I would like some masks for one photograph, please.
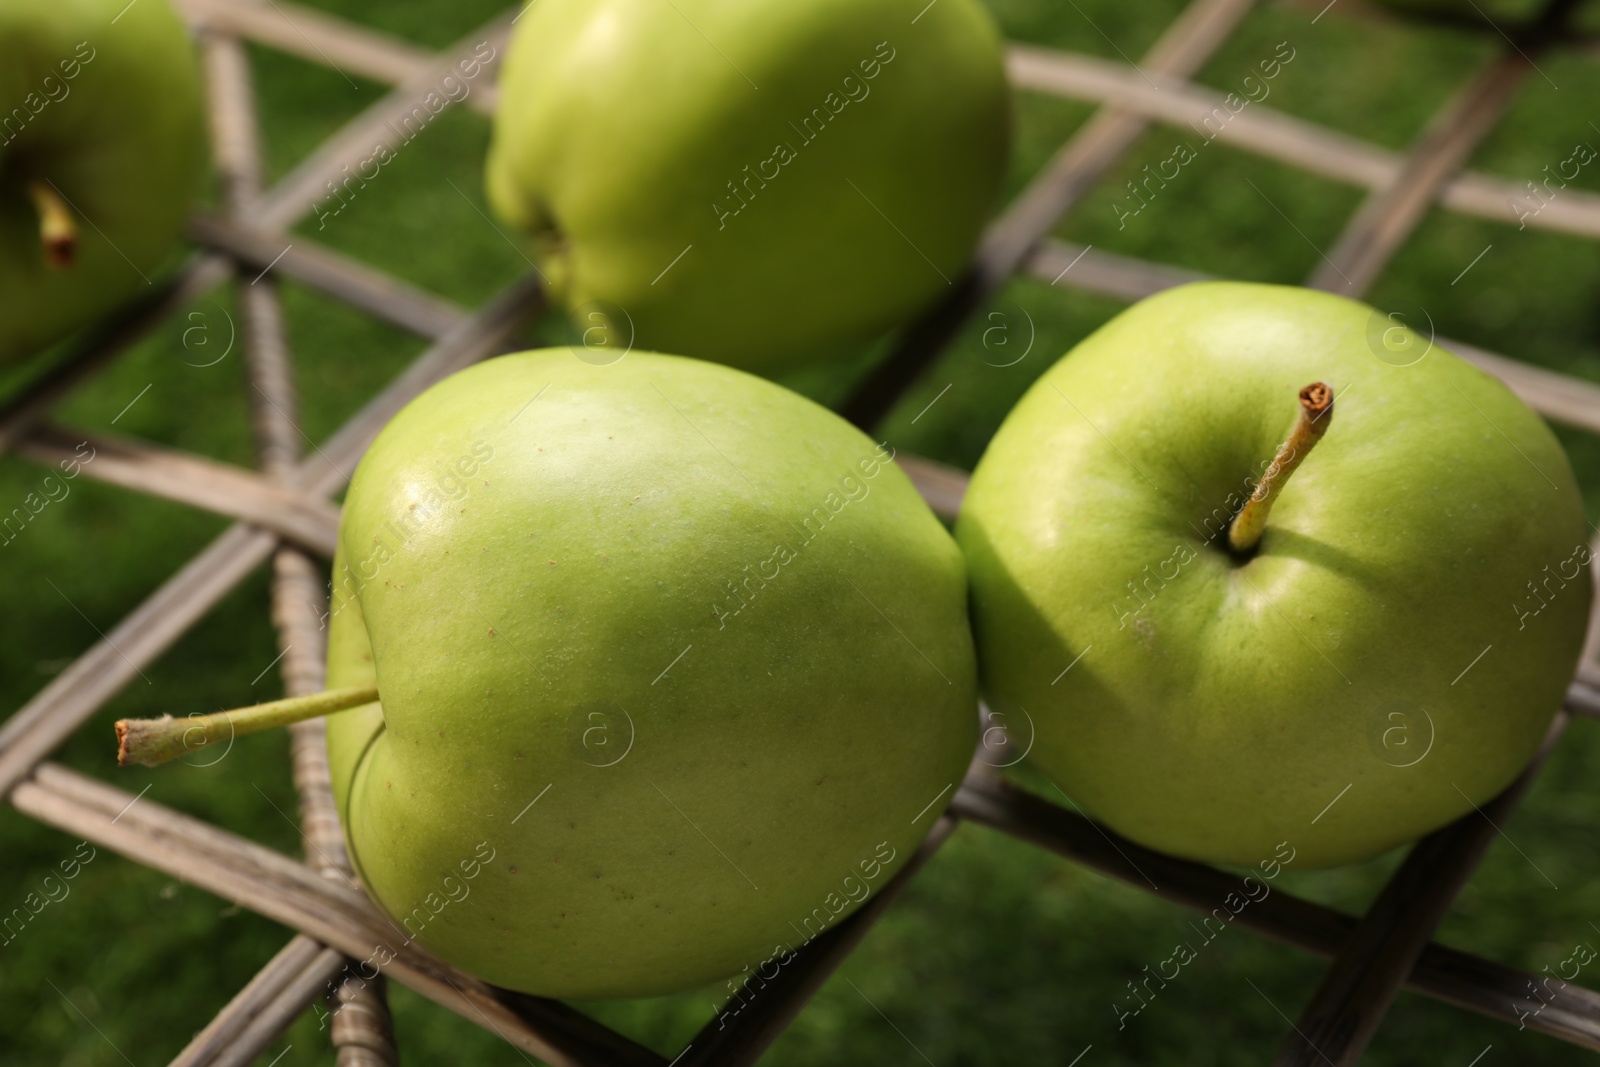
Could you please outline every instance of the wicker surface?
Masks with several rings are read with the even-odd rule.
[[[195,217],[190,234],[204,250],[145,302],[78,343],[61,366],[0,412],[0,449],[51,464],[87,438],[98,452],[83,474],[234,518],[236,522],[0,727],[0,789],[19,811],[269,917],[298,932],[173,1062],[188,1067],[249,1063],[318,997],[336,989],[335,1039],[341,1065],[392,1064],[396,1058],[382,993],[384,979],[404,984],[553,1065],[664,1065],[669,1061],[558,1003],[496,989],[429,956],[394,930],[351,878],[332,805],[320,725],[297,727],[291,748],[307,858],[304,863],[47,761],[50,753],[261,564],[270,564],[285,692],[313,692],[322,686],[322,558],[331,554],[339,515],[330,501],[379,429],[409,399],[449,373],[503,350],[517,329],[544,309],[536,276],[522,279],[473,312],[295,235],[284,239],[324,183],[369,154],[381,128],[416,105],[451,64],[487,39],[502,52],[511,12],[439,55],[283,0],[178,0],[201,38],[224,211]],[[1586,1048],[1600,1049],[1600,994],[1569,984],[1549,1003],[1529,998],[1536,976],[1431,942],[1432,933],[1574,715],[1600,715],[1600,671],[1581,668],[1538,759],[1492,804],[1419,842],[1365,915],[1357,918],[1277,891],[1237,916],[1240,924],[1333,961],[1287,1036],[1277,1064],[1356,1063],[1401,987],[1483,1014],[1527,1026]],[[1188,81],[1249,13],[1252,0],[1195,0],[1134,69],[1091,57],[1014,45],[1007,60],[1018,88],[1096,102],[1100,110],[1068,140],[987,232],[970,270],[945,301],[912,326],[841,410],[865,427],[884,415],[978,308],[1015,273],[1128,301],[1198,278],[1196,273],[1058,242],[1048,234],[1154,122],[1188,123],[1221,103],[1221,94]],[[1467,79],[1403,156],[1256,104],[1229,121],[1219,140],[1369,192],[1307,285],[1359,298],[1431,207],[1504,221],[1515,183],[1461,169],[1533,70],[1538,52],[1558,45],[1566,0],[1554,0],[1544,21]],[[753,1064],[963,820],[1005,832],[1166,899],[1209,911],[1237,885],[1234,874],[1150,852],[999,778],[979,761],[907,867],[852,917],[806,945],[774,981],[745,993],[746,1010],[708,1024],[673,1064]],[[259,471],[51,423],[53,406],[170,314],[231,279],[241,308]],[[414,364],[305,458],[275,278],[289,278],[433,342]],[[394,85],[392,93],[347,124],[276,185],[262,190],[250,72],[240,38]],[[1600,433],[1600,388],[1456,342],[1443,342],[1497,376],[1547,418]],[[1567,189],[1528,225],[1600,238],[1600,196]],[[900,461],[938,514],[954,516],[966,486],[963,473],[909,456]],[[467,107],[493,108],[492,85],[470,94]],[[378,971],[369,962],[380,947],[393,957]]]

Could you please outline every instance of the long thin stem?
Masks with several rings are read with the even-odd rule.
[[[123,767],[132,764],[155,766],[221,740],[283,726],[373,702],[379,698],[376,685],[352,687],[275,701],[213,714],[177,719],[167,716],[156,719],[118,721],[115,725],[119,745],[118,760]]]
[[[41,242],[47,263],[55,269],[64,270],[71,266],[75,258],[78,240],[78,228],[71,208],[53,184],[44,180],[33,180],[28,183],[28,193],[39,216]]]
[[[1247,555],[1255,549],[1264,531],[1270,509],[1282,488],[1310,451],[1326,432],[1331,423],[1334,398],[1333,390],[1326,383],[1318,382],[1304,387],[1299,393],[1300,415],[1292,432],[1280,448],[1249,499],[1230,525],[1228,533],[1229,548],[1237,555]]]

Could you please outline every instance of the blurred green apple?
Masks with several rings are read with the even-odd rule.
[[[635,352],[608,367],[586,363],[587,351],[559,349],[502,357],[466,370],[423,394],[385,428],[356,472],[345,508],[335,569],[328,686],[377,685],[380,701],[329,718],[330,763],[352,858],[372,896],[408,935],[441,957],[501,986],[554,997],[591,998],[663,994],[775,961],[852,910],[901,866],[952,794],[976,745],[976,684],[961,553],[885,450],[816,404],[758,378],[700,361]]]
[[[1000,39],[989,15],[973,0],[794,0],[731,3],[726,0],[540,0],[523,15],[505,62],[486,179],[491,204],[501,216],[536,236],[542,267],[584,327],[651,347],[772,373],[898,325],[957,282],[997,195],[1006,164],[1010,112]]]
[[[969,564],[981,675],[992,704],[1028,713],[1037,729],[1031,758],[1093,816],[1141,844],[1189,859],[1255,865],[1287,840],[1302,866],[1328,866],[1368,857],[1437,828],[1497,794],[1529,760],[1561,702],[1581,648],[1591,596],[1585,512],[1566,457],[1550,430],[1499,382],[1361,304],[1308,290],[1218,282],[1188,286],[1149,299],[1118,316],[1049,370],[1010,414],[975,471],[956,532]],[[1296,421],[1296,390],[1323,381],[1338,394],[1330,426],[1279,490],[1255,549],[1234,553],[1224,534]]]
[[[146,287],[171,252],[182,227],[204,163],[203,107],[198,67],[185,28],[164,0],[0,0],[0,365],[31,354],[104,315]]]

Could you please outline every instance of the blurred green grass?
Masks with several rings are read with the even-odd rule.
[[[1186,934],[1189,912],[971,825],[961,829],[768,1055],[772,1063],[1064,1064],[1092,1044],[1081,1065],[1263,1063],[1320,977],[1322,963],[1238,929],[1220,937],[1122,1031],[1112,1006]],[[290,935],[274,924],[103,851],[14,941],[0,946],[0,1062],[15,1065],[165,1063]],[[0,707],[16,709],[226,525],[216,518],[79,479],[4,549],[0,594],[9,609],[0,648]],[[1122,229],[1113,206],[1123,182],[1171,152],[1177,134],[1159,127],[1066,219],[1059,237],[1220,275],[1290,283],[1304,279],[1361,199],[1357,191],[1214,144]],[[115,768],[109,726],[116,717],[234,706],[278,694],[265,576],[258,572],[60,751],[61,761],[290,853],[301,850],[283,736],[252,737],[215,768],[160,772]],[[1371,293],[1374,304],[1426,306],[1440,332],[1589,380],[1600,380],[1600,244],[1434,211]],[[1445,942],[1538,972],[1600,936],[1600,800],[1593,785],[1600,725],[1578,721],[1439,932]],[[1198,78],[1227,91],[1286,40],[1296,57],[1273,82],[1270,105],[1398,150],[1493,47],[1488,38],[1400,24],[1383,26],[1269,8],[1253,13]],[[487,121],[457,108],[441,117],[339,215],[305,233],[463,303],[477,304],[527,266],[479,213]],[[1019,279],[980,316],[882,426],[895,447],[970,468],[1010,406],[1054,359],[1121,308],[1114,302]],[[225,344],[232,304],[221,289],[75,394],[58,413],[64,423],[104,429],[137,396],[114,429],[243,464],[251,458],[239,355],[202,367]],[[284,290],[308,436],[320,441],[423,348],[422,343],[291,284]],[[1471,165],[1524,182],[1595,134],[1600,65],[1567,55],[1540,61],[1553,86],[1534,76]],[[1544,1064],[1588,1063],[1588,1055],[1549,1039],[1402,993],[1365,1062],[1465,1064]],[[253,48],[271,174],[276,177],[384,91],[381,86]],[[1180,9],[1175,0],[990,1],[1009,37],[1113,58],[1140,55]],[[525,1059],[495,1037],[402,989],[392,990],[397,1030],[407,1063],[517,1064]],[[323,0],[315,5],[431,47],[453,43],[498,11],[495,0]],[[76,844],[0,806],[0,911],[20,905]],[[670,1056],[710,1015],[715,989],[664,1000],[583,1006]],[[1090,113],[1088,105],[1022,95],[1011,194]],[[1341,871],[1284,873],[1276,887],[1352,911],[1364,907],[1399,859],[1397,854]],[[285,1067],[332,1062],[325,1037],[308,1014],[261,1060]],[[837,401],[881,345],[847,365],[796,376],[789,384],[826,402]],[[1600,441],[1562,428],[1593,517],[1600,502]],[[0,456],[0,501],[21,501],[46,472]],[[1021,345],[1022,310],[1037,332],[1027,358],[1005,368]],[[548,322],[534,336],[560,338],[568,328]],[[1458,283],[1459,272],[1489,244],[1493,249]],[[1587,170],[1575,185],[1600,188]]]

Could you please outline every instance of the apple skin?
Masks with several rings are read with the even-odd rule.
[[[547,996],[583,999],[664,994],[758,966],[834,922],[901,867],[938,815],[940,792],[960,780],[977,742],[976,679],[960,550],[885,451],[832,413],[774,384],[712,363],[636,352],[610,367],[584,363],[585,350],[554,349],[502,357],[468,369],[422,394],[382,432],[356,472],[344,510],[334,576],[328,686],[378,683],[383,702],[330,717],[327,747],[351,857],[374,901],[435,955],[501,986]],[[744,609],[728,615],[728,580],[748,581]],[[794,559],[767,567],[777,545],[790,545]]]
[[[1592,592],[1583,506],[1566,457],[1548,427],[1495,379],[1436,347],[1409,367],[1377,359],[1366,338],[1389,324],[1364,304],[1303,289],[1209,282],[1175,289],[1127,309],[1046,372],[1007,418],[974,473],[956,532],[968,561],[981,677],[991,704],[1027,711],[1037,730],[1030,758],[1093,817],[1145,846],[1190,859],[1255,866],[1287,840],[1300,867],[1327,867],[1369,857],[1439,827],[1497,794],[1531,758],[1562,700],[1580,651]],[[1330,428],[1281,491],[1255,556],[1241,565],[1206,535],[1224,525],[1298,418],[1297,390],[1320,379],[1338,394]],[[1541,600],[1530,589],[1561,571]]]
[[[772,374],[874,336],[906,320],[958,281],[1000,189],[1007,161],[1010,107],[998,29],[974,0],[888,0],[674,0],[541,0],[523,16],[506,57],[486,177],[490,202],[501,216],[537,237],[541,266],[586,330],[600,324],[641,345]],[[816,107],[831,121],[803,124]]]
[[[205,133],[200,73],[186,29],[164,0],[143,0],[129,7],[124,0],[0,0],[0,109],[0,118],[13,121],[0,132],[0,365],[15,362],[72,333],[141,292],[173,251],[204,168]],[[76,261],[64,271],[48,267],[40,246],[38,216],[25,190],[28,179],[51,181],[77,210],[78,242]]]

